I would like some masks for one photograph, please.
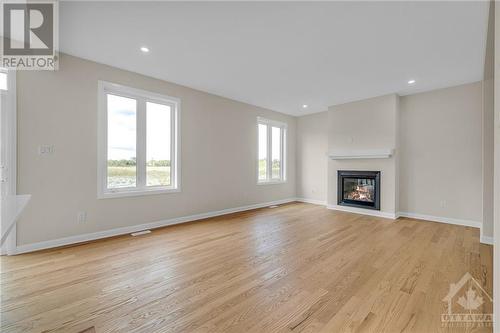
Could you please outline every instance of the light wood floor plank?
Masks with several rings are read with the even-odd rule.
[[[86,332],[92,329],[98,332],[354,332],[491,332],[491,328],[449,328],[441,326],[440,316],[447,308],[442,298],[448,293],[450,283],[456,283],[466,271],[471,273],[490,294],[492,289],[492,247],[479,244],[479,229],[407,219],[391,220],[328,210],[323,207],[301,203],[295,203],[273,208],[243,212],[155,230],[150,234],[139,237],[122,236],[81,245],[10,257],[1,257],[1,332]],[[482,311],[491,311],[491,305],[483,304]]]

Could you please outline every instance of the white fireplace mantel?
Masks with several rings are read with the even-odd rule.
[[[356,159],[375,159],[390,158],[394,153],[394,149],[369,149],[367,150],[334,150],[329,152],[328,155],[331,159],[335,160]]]

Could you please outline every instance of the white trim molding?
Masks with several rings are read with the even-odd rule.
[[[485,236],[481,234],[480,237],[480,243],[490,245],[494,245],[494,238],[489,236]]]
[[[481,224],[480,231],[480,243],[488,245],[494,245],[494,237],[492,236],[485,236],[483,232],[483,228]]]
[[[172,225],[185,223],[238,212],[245,211],[294,202],[302,202],[324,206],[328,209],[391,219],[396,219],[399,217],[404,217],[442,223],[480,228],[482,223],[475,221],[465,220],[450,218],[433,216],[404,212],[400,212],[396,214],[378,211],[374,211],[351,207],[347,207],[335,205],[327,205],[324,201],[304,198],[288,198],[285,199],[262,203],[226,209],[204,213],[174,218],[136,225],[73,236],[18,246],[11,254],[19,254],[31,252],[92,241],[100,239],[129,234],[146,230],[159,228]],[[493,237],[489,237],[481,235],[481,243],[488,244],[493,244]]]
[[[481,222],[469,220],[460,219],[444,217],[433,216],[421,214],[406,212],[399,212],[398,214],[400,217],[404,217],[435,222],[451,224],[456,225],[472,227],[477,228],[481,228],[482,224]]]
[[[373,149],[369,150],[350,150],[348,151],[344,150],[340,150],[332,151],[328,154],[330,158],[335,160],[350,159],[373,159],[390,158],[394,153],[394,149]]]
[[[298,197],[295,201],[319,205],[327,206],[328,209],[348,212],[365,215],[394,219],[398,219],[399,217],[403,217],[421,220],[425,221],[443,223],[455,225],[472,227],[476,228],[480,228],[480,242],[484,244],[493,245],[494,243],[494,238],[489,236],[484,236],[482,232],[482,223],[477,221],[458,219],[454,218],[442,217],[421,214],[406,212],[399,212],[395,214],[385,212],[336,205],[329,205],[324,201]]]
[[[399,217],[396,213],[392,213],[375,210],[364,209],[360,208],[351,207],[336,205],[327,205],[328,209],[341,211],[359,214],[365,215],[385,218],[392,219],[396,219]]]
[[[300,202],[313,204],[318,205],[326,206],[326,201],[318,200],[314,199],[302,198],[296,198],[296,201]]]
[[[250,210],[288,203],[296,201],[296,198],[288,198],[280,200],[256,204],[198,214],[187,216],[179,217],[148,223],[124,227],[90,233],[51,240],[18,246],[17,247],[14,254],[19,254],[70,245],[116,236],[129,234],[145,230],[159,228],[167,226],[189,222],[243,211]]]
[[[1,197],[2,197],[1,212],[2,216],[1,218],[3,227],[6,227],[8,217],[4,215],[10,210],[5,205],[13,199],[16,203],[14,218],[16,220],[20,213],[17,208],[24,209],[25,205],[18,206],[18,200],[16,199],[17,191],[17,97],[17,86],[16,82],[18,73],[14,70],[7,70],[3,69],[0,71],[7,74],[7,91],[3,90],[0,91],[0,109],[5,108],[3,112],[1,123],[2,128],[0,140],[3,144],[2,150],[3,156],[2,155],[1,178],[7,177],[7,181],[3,183]],[[17,223],[10,226],[8,233],[1,238],[3,243],[0,247],[0,255],[11,254],[15,252],[17,241]],[[8,196],[11,200],[7,200]]]

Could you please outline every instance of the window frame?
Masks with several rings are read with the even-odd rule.
[[[7,94],[11,87],[11,82],[10,84],[12,74],[11,76],[10,74],[9,76],[9,72],[6,68],[0,67],[0,73],[6,75],[6,83],[7,89],[0,89],[0,93],[5,94]]]
[[[1,152],[2,156],[2,165],[0,166],[1,178],[6,178],[7,180],[4,184],[0,196],[14,196],[18,195],[17,190],[17,149],[17,98],[16,100],[17,92],[16,86],[17,74],[17,70],[0,67],[0,72],[7,74],[7,90],[0,89],[0,109],[2,113],[0,124],[2,127],[1,131],[2,133],[0,140],[6,140]],[[14,224],[4,243],[0,247],[0,255],[9,254],[7,255],[15,254],[17,244],[16,240],[17,228],[17,224]]]
[[[287,160],[286,162],[287,154],[287,142],[286,144],[288,126],[286,123],[268,119],[261,117],[257,117],[256,130],[257,128],[257,150],[256,167],[257,185],[263,185],[282,184],[287,182]],[[266,179],[264,180],[259,179],[259,124],[267,125],[267,148]],[[280,156],[281,166],[279,179],[272,178],[272,127],[277,127],[281,129],[280,134]]]
[[[98,199],[138,196],[181,192],[180,175],[180,120],[181,102],[179,98],[164,95],[139,89],[129,87],[105,81],[98,81],[98,148],[97,171],[98,175],[97,194]],[[110,189],[107,187],[108,179],[107,181],[108,127],[107,118],[108,114],[107,105],[107,94],[134,99],[137,101],[136,117],[136,187]],[[171,185],[167,186],[147,186],[146,161],[147,151],[146,152],[147,123],[146,119],[147,115],[146,103],[149,102],[171,106],[171,173],[170,177],[171,181]]]

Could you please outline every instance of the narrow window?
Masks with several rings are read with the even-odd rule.
[[[133,188],[137,186],[137,170],[136,166],[137,160],[136,148],[137,126],[137,102],[135,99],[118,96],[107,93],[107,143],[107,189],[129,188]]]
[[[147,186],[171,186],[171,149],[171,110],[170,106],[149,102],[146,103],[147,117],[147,146],[146,150],[147,154],[146,174]]]
[[[8,76],[7,71],[0,68],[0,90],[8,90],[8,84],[7,80]]]
[[[258,166],[258,177],[259,181],[265,181],[268,179],[267,170],[267,147],[268,143],[267,136],[267,130],[268,126],[265,124],[258,124],[259,148],[258,146],[259,151]]]
[[[282,136],[281,131],[283,130],[279,127],[271,126],[271,141],[272,151],[271,155],[272,159],[271,178],[279,180],[281,179],[281,144],[282,146],[281,140]]]
[[[284,182],[286,179],[285,153],[286,141],[286,124],[262,118],[259,117],[257,121],[258,125],[258,183],[262,184],[271,183],[277,183]]]

